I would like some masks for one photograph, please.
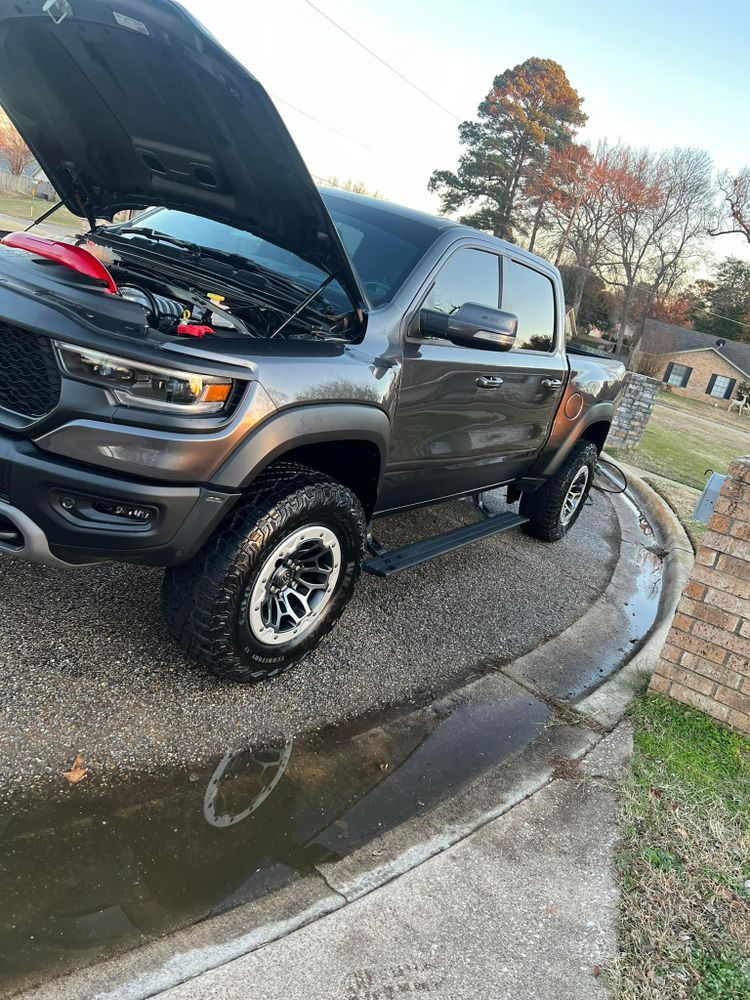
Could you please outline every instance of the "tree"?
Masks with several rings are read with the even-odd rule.
[[[746,166],[735,177],[726,171],[719,175],[719,186],[723,196],[723,215],[720,224],[711,230],[711,235],[715,236],[727,234],[742,234],[750,243],[750,167]]]
[[[586,183],[582,198],[558,200],[546,212],[547,230],[544,241],[548,254],[560,260],[564,253],[575,260],[576,267],[573,273],[574,284],[568,301],[578,315],[580,311],[588,280],[599,270],[606,255],[608,241],[615,214],[615,205],[612,189],[617,175],[613,160],[613,150],[605,143],[600,143],[589,155]]]
[[[581,110],[582,99],[571,85],[562,67],[552,60],[531,58],[497,76],[488,95],[478,108],[478,121],[464,122],[459,126],[460,141],[466,150],[461,156],[457,171],[435,170],[427,187],[440,195],[442,213],[452,213],[468,208],[461,221],[507,239],[512,238],[522,190],[530,167],[543,159],[547,150],[559,149],[572,141],[577,129],[585,123],[587,117]]]
[[[14,175],[21,175],[26,167],[34,161],[34,156],[17,130],[4,111],[0,110],[0,156],[7,161],[10,172]]]
[[[543,161],[533,165],[527,174],[524,195],[527,205],[534,207],[533,220],[528,249],[533,250],[538,232],[545,213],[566,220],[554,263],[559,263],[568,241],[572,227],[583,200],[589,190],[592,180],[594,162],[587,147],[570,142],[558,149],[550,149]]]
[[[378,199],[383,201],[383,195],[376,190],[370,190],[364,181],[355,181],[350,178],[344,181],[340,181],[336,175],[328,177],[324,184],[328,186]]]
[[[691,311],[691,317],[695,328],[722,338],[750,342],[750,263],[737,258],[730,257],[718,262],[711,280],[702,279],[696,282],[696,300]]]
[[[577,294],[577,265],[560,265],[560,270],[563,281],[566,305],[574,307],[577,328],[587,332],[594,328],[608,333],[615,324],[616,304],[614,297],[607,289],[604,282],[595,275],[589,275],[577,307],[572,305]]]
[[[614,215],[608,243],[610,248],[609,275],[611,283],[622,289],[623,301],[616,351],[621,351],[636,288],[641,285],[646,291],[647,302],[641,314],[644,320],[657,296],[671,291],[695,262],[697,248],[707,233],[713,199],[715,195],[710,157],[703,150],[677,149],[657,154],[620,147],[617,156],[617,168],[612,189]],[[634,347],[644,328],[642,323],[633,340]]]

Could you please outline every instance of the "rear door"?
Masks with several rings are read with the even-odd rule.
[[[453,344],[441,339],[423,338],[418,331],[418,308],[405,338],[400,396],[394,420],[390,458],[381,493],[380,510],[393,509],[453,495],[481,490],[513,479],[522,474],[542,448],[561,395],[567,368],[564,356],[556,347],[560,331],[553,285],[549,277],[508,257],[504,259],[485,248],[463,246],[455,250],[434,277],[419,307],[452,313],[468,301],[507,310],[519,316],[518,345],[508,352]]]

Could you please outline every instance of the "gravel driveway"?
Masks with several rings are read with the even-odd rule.
[[[26,792],[57,778],[79,749],[90,766],[133,771],[193,762],[280,730],[293,733],[307,731],[397,704],[424,702],[468,677],[488,659],[500,662],[515,658],[573,623],[608,585],[619,550],[619,523],[608,498],[594,493],[594,504],[586,509],[571,536],[548,547],[516,531],[496,536],[385,581],[364,575],[357,594],[336,630],[311,657],[276,681],[252,687],[223,684],[181,655],[169,638],[160,618],[160,570],[115,564],[67,572],[0,557],[0,666],[5,674],[0,729],[0,793],[23,785]],[[473,507],[466,500],[378,522],[379,540],[392,547],[475,519]]]

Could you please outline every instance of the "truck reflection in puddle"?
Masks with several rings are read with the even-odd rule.
[[[91,963],[165,933],[257,899],[322,863],[340,858],[413,815],[440,802],[465,783],[534,740],[549,720],[549,708],[517,687],[506,697],[449,698],[441,712],[431,708],[356,730],[341,728],[295,742],[283,735],[259,748],[231,752],[204,770],[175,772],[125,780],[113,791],[99,790],[94,782],[70,789],[65,800],[27,803],[15,811],[1,837],[0,882],[0,959],[5,989],[16,988]]]

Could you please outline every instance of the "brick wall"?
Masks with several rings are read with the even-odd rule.
[[[711,375],[725,376],[738,382],[750,380],[716,352],[712,350],[704,350],[680,353],[662,357],[663,366],[658,375],[663,380],[669,361],[693,368],[686,387],[670,387],[672,393],[700,400],[709,404],[713,404],[727,410],[731,401],[707,395],[706,391]],[[732,395],[736,395],[736,387]]]
[[[697,554],[690,581],[682,597],[651,682],[651,689],[693,706],[742,731],[750,733],[750,455],[732,463],[714,509],[703,544]]]
[[[633,372],[627,372],[623,391],[615,414],[606,445],[615,448],[633,448],[638,445],[649,419],[656,399],[661,386],[659,380]]]

